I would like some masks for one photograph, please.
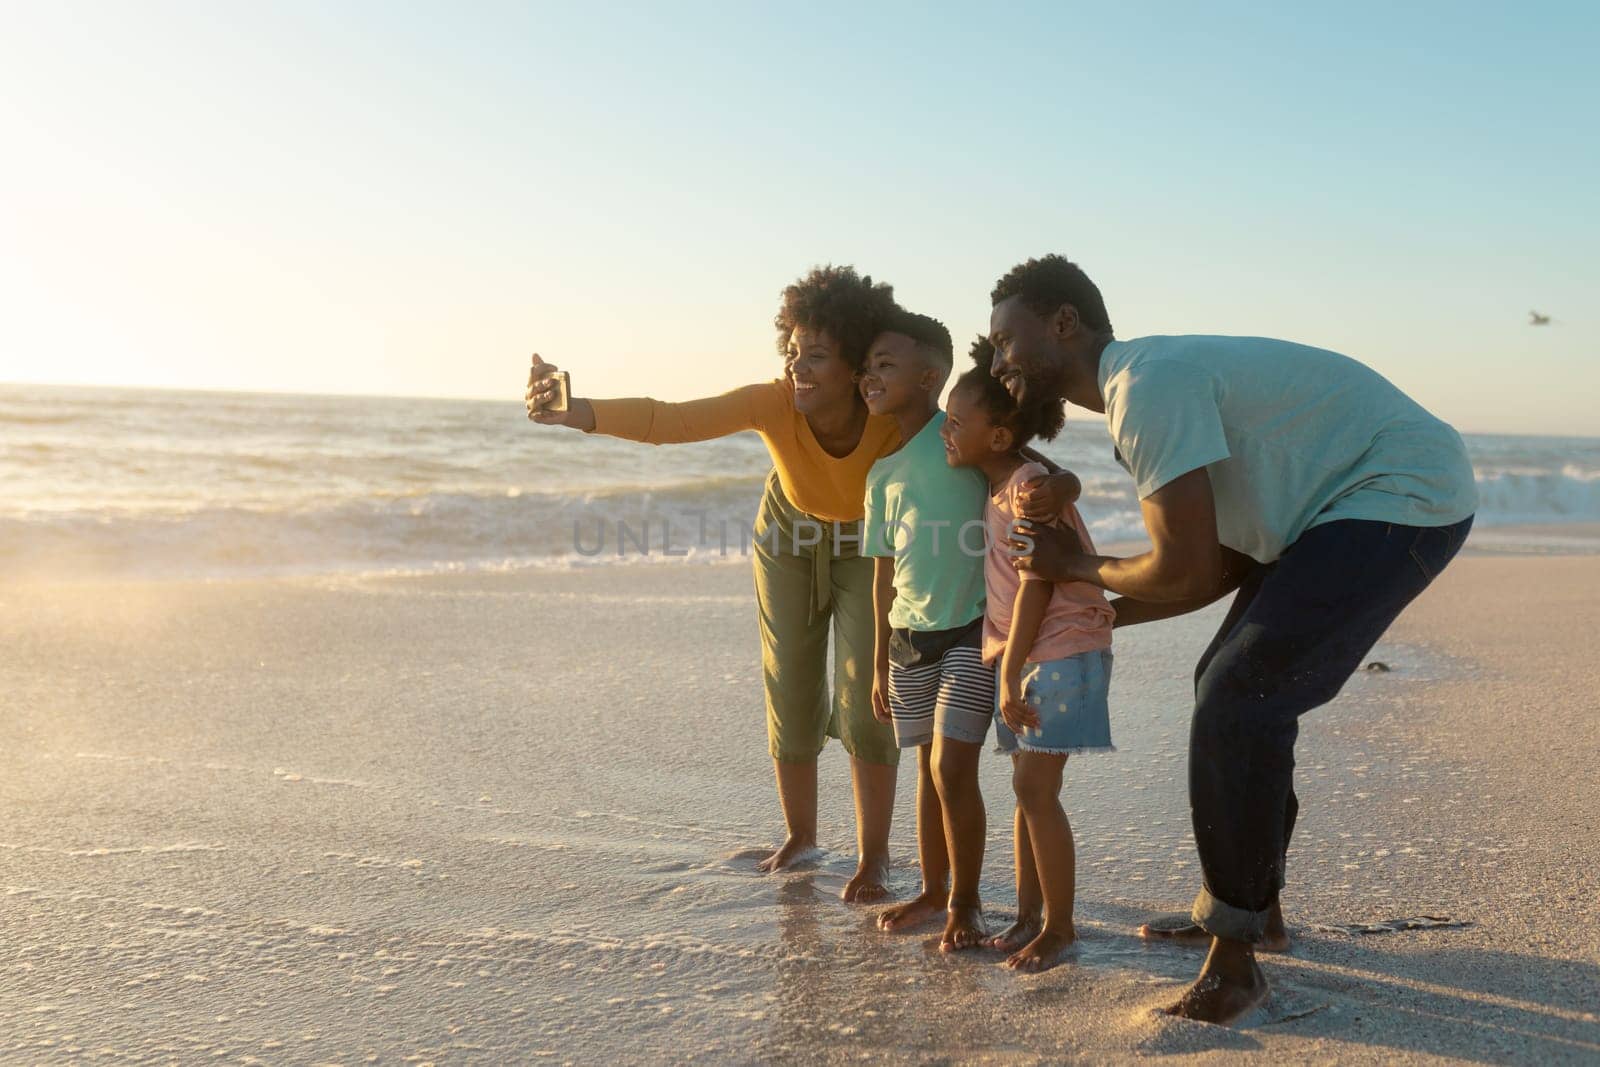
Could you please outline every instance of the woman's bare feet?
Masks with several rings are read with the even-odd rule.
[[[891,895],[888,886],[888,858],[874,858],[862,857],[857,870],[841,892],[842,899],[847,902],[859,904],[869,904],[883,901]]]
[[[1055,930],[1046,926],[1033,939],[1006,959],[1005,966],[1016,971],[1035,973],[1050,969],[1062,962],[1076,941],[1075,928],[1069,927],[1064,930]]]
[[[763,873],[771,874],[788,869],[809,856],[816,850],[815,840],[790,836],[783,845],[757,864],[757,870]]]
[[[918,896],[909,901],[889,907],[878,915],[877,926],[887,932],[895,932],[918,926],[945,911],[947,895],[943,892],[924,889]]]
[[[1040,916],[1021,916],[1002,932],[989,938],[984,942],[984,946],[1009,954],[1015,953],[1034,939],[1039,933],[1042,927]]]
[[[981,905],[976,901],[951,904],[948,909],[947,923],[940,942],[940,952],[949,953],[979,947],[988,935],[982,919]]]
[[[1176,1017],[1220,1025],[1232,1025],[1267,1000],[1269,987],[1249,945],[1241,942],[1226,942],[1219,939],[1214,942],[1200,975],[1175,1004],[1163,1009],[1165,1013]]]

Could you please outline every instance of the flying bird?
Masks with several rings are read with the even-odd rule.
[[[1549,325],[1551,321],[1551,316],[1530,310],[1529,314],[1530,316],[1529,325],[1534,326],[1542,326]]]

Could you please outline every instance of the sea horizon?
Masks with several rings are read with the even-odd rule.
[[[387,574],[583,567],[623,562],[715,564],[748,556],[750,528],[771,461],[758,436],[749,432],[714,441],[658,448],[530,424],[519,401],[151,389],[139,387],[3,385],[0,393],[0,576],[39,578],[224,578],[336,573]],[[1529,552],[1600,551],[1600,439],[1557,435],[1465,433],[1481,497],[1474,544]],[[1099,546],[1143,541],[1143,521],[1131,481],[1115,460],[1099,420],[1073,420],[1042,452],[1079,474],[1084,487],[1079,506]]]

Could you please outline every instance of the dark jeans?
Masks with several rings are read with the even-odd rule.
[[[1192,910],[1194,921],[1215,936],[1242,941],[1260,940],[1269,908],[1283,883],[1286,854],[1298,807],[1292,783],[1299,715],[1331,701],[1394,619],[1436,577],[1460,549],[1473,522],[1470,517],[1451,526],[1427,528],[1358,520],[1340,520],[1309,529],[1272,564],[1257,566],[1243,581],[1227,617],[1196,668],[1196,703],[1191,725],[1189,781],[1193,826],[1205,881]]]

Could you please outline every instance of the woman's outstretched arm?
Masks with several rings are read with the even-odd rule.
[[[545,406],[557,393],[553,378],[557,367],[534,355],[524,400],[531,420],[542,424],[567,426],[579,430],[654,444],[683,443],[718,438],[749,429],[762,430],[784,406],[784,385],[778,381],[749,385],[717,396],[679,403],[643,398],[605,399],[570,397],[566,412],[549,411]]]

